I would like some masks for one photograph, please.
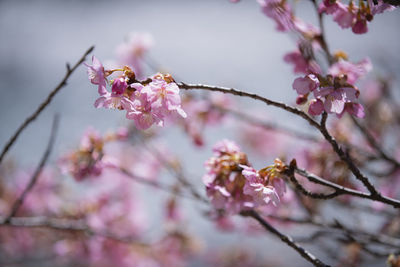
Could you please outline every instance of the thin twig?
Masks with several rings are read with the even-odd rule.
[[[56,230],[74,231],[83,232],[89,235],[94,236],[99,236],[111,239],[117,241],[125,243],[129,243],[142,244],[137,242],[139,240],[129,237],[120,237],[108,232],[102,232],[96,231],[92,229],[88,226],[84,220],[53,218],[40,216],[38,217],[13,217],[5,219],[0,217],[0,226],[26,227],[29,228],[48,228]]]
[[[57,127],[58,129],[59,116],[55,115],[53,120],[51,132],[49,140],[45,151],[40,161],[40,162],[32,176],[28,184],[20,196],[14,203],[11,209],[10,213],[7,217],[5,221],[8,222],[10,218],[15,216],[19,208],[20,208],[29,192],[30,192],[38,180],[39,177],[48,159],[53,147],[55,138],[56,137]]]
[[[67,70],[65,75],[61,82],[51,91],[45,100],[41,103],[33,114],[26,118],[24,122],[20,126],[14,134],[13,134],[4,147],[0,155],[0,164],[6,154],[10,148],[15,142],[21,133],[30,123],[36,119],[45,108],[49,105],[53,98],[67,83],[67,81],[70,76],[77,68],[81,64],[86,60],[87,55],[93,51],[94,45],[87,50],[84,54],[72,68],[67,63]]]
[[[147,185],[160,190],[182,197],[194,200],[199,200],[199,199],[191,195],[182,194],[182,193],[173,186],[160,183],[160,182],[153,181],[146,178],[135,175],[127,170],[123,168],[119,168],[118,170],[125,175],[134,181],[135,181],[142,184]]]
[[[381,202],[387,204],[391,205],[396,208],[400,208],[400,200],[395,199],[383,196],[380,193],[379,195],[368,193],[363,192],[345,187],[329,181],[308,172],[306,170],[300,169],[296,167],[294,171],[299,174],[306,178],[310,181],[330,188],[334,189],[337,195],[350,195],[355,196],[361,198],[368,199]]]
[[[308,261],[311,262],[314,266],[323,267],[329,266],[317,258],[312,254],[299,245],[300,244],[295,243],[291,237],[283,234],[276,229],[261,217],[256,211],[252,210],[248,211],[245,211],[240,214],[243,216],[251,217],[253,218],[259,222],[265,229],[278,237],[285,243],[289,246],[296,250],[300,255]]]
[[[319,124],[308,115],[304,112],[298,108],[292,107],[283,103],[271,100],[267,98],[257,95],[258,94],[249,93],[232,88],[214,86],[201,84],[187,84],[182,82],[176,84],[182,89],[187,90],[191,90],[198,89],[210,91],[219,92],[245,97],[251,98],[265,103],[265,104],[277,107],[299,116],[306,120],[311,125],[319,129]]]
[[[178,169],[174,166],[156,149],[148,143],[139,135],[137,137],[147,151],[153,155],[165,168],[168,171],[176,178],[181,185],[188,189],[193,197],[205,203],[208,203],[208,200],[201,195],[196,189],[193,184],[190,183],[183,172],[181,168]]]
[[[358,121],[353,117],[351,117],[353,122],[360,131],[365,137],[370,145],[377,151],[382,158],[391,163],[395,166],[398,167],[400,167],[400,163],[395,159],[394,158],[389,156],[378,143],[375,139],[365,127]]]
[[[258,119],[245,113],[234,110],[221,107],[213,105],[213,107],[223,112],[231,115],[245,122],[262,128],[266,130],[278,132],[295,138],[299,138],[306,141],[315,142],[319,142],[324,139],[317,138],[318,137],[301,132],[294,129],[289,128],[269,122],[266,122]]]
[[[321,45],[321,46],[325,53],[329,64],[331,65],[333,62],[333,58],[331,54],[327,43],[326,38],[325,30],[323,20],[323,13],[319,12],[319,9],[318,4],[316,0],[312,0],[314,6],[317,13],[320,30],[319,41]]]

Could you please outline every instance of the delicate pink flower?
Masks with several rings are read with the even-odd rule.
[[[150,128],[154,124],[161,126],[163,126],[163,119],[160,115],[155,113],[151,106],[153,104],[148,99],[147,93],[141,91],[136,93],[134,97],[130,107],[127,111],[126,117],[134,121],[136,128],[143,130]]]
[[[225,154],[232,154],[240,152],[240,150],[239,146],[235,143],[229,140],[225,139],[223,139],[223,140],[216,143],[213,148],[213,151],[216,156],[221,156]]]
[[[98,85],[98,94],[103,95],[107,94],[106,85],[106,77],[103,65],[101,63],[94,55],[92,58],[92,65],[90,65],[86,63],[83,64],[88,67],[87,68],[88,76],[92,84]]]
[[[345,112],[347,112],[352,115],[359,118],[363,118],[365,115],[364,109],[362,105],[358,103],[345,103],[345,106],[343,111],[339,116],[340,118],[344,113]]]
[[[310,102],[309,108],[308,111],[311,115],[316,116],[320,115],[323,111],[324,110],[324,106],[323,102],[319,99],[312,99]]]
[[[243,188],[243,193],[252,196],[254,202],[256,206],[260,206],[271,203],[276,207],[279,203],[279,197],[274,187],[269,185],[265,185],[266,182],[265,179],[261,178],[259,174],[256,170],[251,167],[240,165],[243,168],[242,173],[245,178],[246,178],[246,182]]]
[[[353,33],[358,34],[363,34],[367,32],[368,32],[367,21],[365,17],[358,16],[352,28]]]
[[[294,70],[293,68],[294,73],[299,73],[308,74],[313,73],[318,74],[322,73],[320,66],[314,60],[308,59],[310,60],[306,60],[299,50],[296,50],[296,51],[288,53],[284,56],[284,61],[288,63],[293,64],[294,68]]]
[[[155,80],[146,86],[142,91],[146,93],[150,102],[152,102],[152,108],[154,112],[158,113],[162,116],[166,115],[172,111],[176,111],[181,117],[186,118],[186,114],[181,107],[181,99],[179,93],[179,88],[174,82],[168,83],[163,80]]]
[[[333,14],[333,20],[338,23],[339,26],[343,28],[348,28],[352,27],[356,18],[355,10],[354,10],[348,6],[338,1],[337,1],[332,5],[336,6],[336,10],[332,13],[330,14]],[[323,1],[326,2],[328,1]]]
[[[343,60],[339,60],[341,61],[335,63],[329,68],[328,73],[334,76],[346,75],[347,79],[347,83],[354,85],[359,78],[365,75],[370,71],[372,70],[372,66],[371,61],[367,58],[366,58],[361,61],[357,63],[352,63],[348,61]]]
[[[300,95],[305,95],[315,90],[319,86],[319,82],[318,78],[314,75],[312,74],[310,74],[304,77],[300,77],[295,79],[292,86],[297,92]]]
[[[116,51],[119,62],[122,65],[127,65],[131,67],[134,71],[137,77],[143,77],[143,68],[142,63],[144,55],[148,52],[153,45],[154,41],[152,36],[148,33],[131,33],[128,38],[126,42],[123,43],[118,46]]]
[[[293,15],[290,6],[285,2],[287,1],[279,0],[257,0],[261,7],[264,14],[272,19],[276,22],[278,31],[286,32],[294,29]]]
[[[130,97],[126,94],[126,90],[128,87],[124,77],[120,77],[116,79],[115,79],[112,85],[111,92],[112,93],[106,92],[106,94],[102,95],[96,100],[94,105],[97,109],[102,107],[110,109],[114,109],[125,110],[130,108],[131,104],[129,98]]]
[[[326,112],[331,113],[341,114],[344,109],[345,103],[354,102],[357,97],[358,91],[352,87],[344,87],[340,88],[328,87],[323,87],[314,91],[314,96],[320,99],[325,96],[324,107]]]

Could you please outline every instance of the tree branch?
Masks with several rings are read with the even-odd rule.
[[[77,68],[81,64],[86,60],[87,55],[93,51],[94,45],[87,50],[84,54],[72,68],[67,63],[67,70],[65,75],[61,82],[51,91],[45,100],[41,103],[33,114],[26,118],[22,124],[17,130],[11,137],[6,144],[3,149],[0,155],[0,164],[8,151],[15,142],[21,133],[30,123],[36,119],[45,108],[49,105],[53,98],[67,83],[67,81],[70,76]]]
[[[5,222],[9,222],[10,218],[15,216],[19,208],[20,208],[29,192],[30,192],[38,180],[39,177],[45,165],[52,150],[57,131],[59,118],[58,115],[55,115],[53,120],[51,132],[49,140],[45,151],[40,162],[32,176],[28,184],[20,196],[14,203],[11,209],[10,213],[5,220]]]
[[[283,234],[281,233],[261,217],[256,211],[252,210],[248,211],[243,211],[240,215],[247,217],[251,217],[258,221],[265,229],[281,239],[281,240],[289,246],[296,250],[300,255],[315,266],[321,267],[325,267],[329,266],[317,258],[312,254],[300,246],[299,244],[295,243],[291,237]]]

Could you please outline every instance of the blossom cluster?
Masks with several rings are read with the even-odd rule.
[[[363,106],[357,102],[360,93],[355,84],[357,80],[371,69],[371,65],[370,61],[366,59],[356,64],[351,63],[345,60],[339,60],[330,67],[326,76],[316,73],[310,73],[303,77],[296,78],[293,83],[293,88],[298,93],[297,104],[303,104],[307,102],[309,94],[313,93],[314,97],[310,102],[308,110],[309,114],[314,115],[319,115],[324,111],[336,114],[340,117],[346,112],[354,116],[362,118],[365,115]]]
[[[365,3],[364,1],[360,1],[358,6],[351,0],[347,5],[340,0],[324,0],[321,4],[319,10],[321,13],[325,13],[333,16],[333,20],[338,23],[339,26],[344,29],[350,27],[355,34],[363,34],[368,32],[368,22],[372,21],[375,15],[387,11],[393,10],[395,7],[387,3],[382,0],[369,0]]]
[[[223,210],[229,214],[233,214],[238,213],[243,210],[255,208],[269,204],[277,205],[286,190],[283,173],[285,166],[280,160],[276,160],[275,164],[262,169],[259,172],[252,168],[245,153],[241,152],[239,147],[233,142],[228,140],[222,140],[215,145],[213,149],[214,155],[205,164],[207,172],[203,177],[203,181],[206,186],[206,191],[215,209]]]
[[[179,88],[170,75],[158,73],[143,81],[137,81],[135,72],[130,67],[126,66],[121,69],[117,69],[105,70],[102,64],[97,58],[93,56],[91,65],[86,64],[88,71],[89,80],[94,84],[98,86],[98,92],[100,96],[94,104],[96,108],[102,108],[126,110],[126,118],[133,120],[137,128],[143,130],[150,128],[154,123],[163,127],[165,119],[175,113],[179,114],[181,117],[185,118],[186,114],[181,107],[181,99],[179,93]],[[114,79],[110,81],[111,87],[111,92],[107,91],[106,86],[108,82],[107,77],[116,72],[122,73]]]
[[[81,139],[79,147],[74,151],[67,154],[60,159],[58,163],[62,172],[71,174],[77,181],[80,181],[87,177],[92,176],[98,176],[101,174],[104,167],[112,164],[104,155],[103,147],[105,143],[111,140],[111,138],[103,138],[97,131],[90,127],[84,134]]]

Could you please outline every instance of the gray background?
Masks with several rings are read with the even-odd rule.
[[[96,45],[94,53],[101,60],[112,59],[116,47],[130,31],[148,31],[154,36],[155,45],[149,54],[166,69],[188,83],[203,83],[234,87],[292,104],[297,94],[290,87],[295,76],[292,72],[292,67],[284,63],[282,59],[284,54],[295,49],[295,40],[292,36],[276,32],[274,23],[262,14],[256,1],[244,1],[238,4],[231,4],[226,0],[178,1],[102,1],[55,0],[51,1],[0,1],[0,120],[1,124],[0,141],[1,147],[27,115],[32,112],[64,75],[66,62],[74,63],[89,46]],[[52,117],[56,111],[61,114],[61,123],[53,158],[53,162],[60,154],[75,146],[84,130],[89,124],[103,131],[125,124],[124,114],[107,110],[97,110],[92,106],[97,94],[95,87],[89,84],[84,67],[80,67],[69,80],[67,87],[63,89],[36,122],[25,131],[7,156],[16,160],[20,166],[28,167],[35,164],[43,150],[49,134]],[[352,34],[350,30],[341,30],[330,18],[325,19],[331,50],[344,49],[350,56],[350,60],[358,61],[368,54],[374,62],[393,70],[399,65],[400,17],[396,11],[375,17],[369,28],[370,33],[362,36]],[[308,266],[295,252],[273,239],[255,241],[254,237],[243,238],[241,234],[221,234],[214,231],[214,226],[198,215],[202,208],[186,201],[188,227],[213,246],[233,244],[237,241],[241,244],[258,245],[260,255],[277,262],[275,255],[280,252],[279,260],[286,266],[293,266],[293,260],[298,261],[295,266]],[[235,137],[231,127],[207,130],[207,146],[200,151],[194,150],[188,138],[184,137],[179,129],[167,129],[166,135],[168,146],[185,161],[188,170],[200,177],[204,171],[203,162],[211,155],[210,146],[223,137]],[[275,109],[258,105],[269,118],[277,118],[279,123],[298,127],[307,132],[308,125],[293,120],[291,116]],[[315,22],[315,12],[308,1],[300,1],[297,7],[297,13],[308,21]],[[254,107],[254,102],[240,101],[242,108]],[[152,198],[149,202],[155,215],[160,213]],[[196,181],[200,188],[202,182]]]

